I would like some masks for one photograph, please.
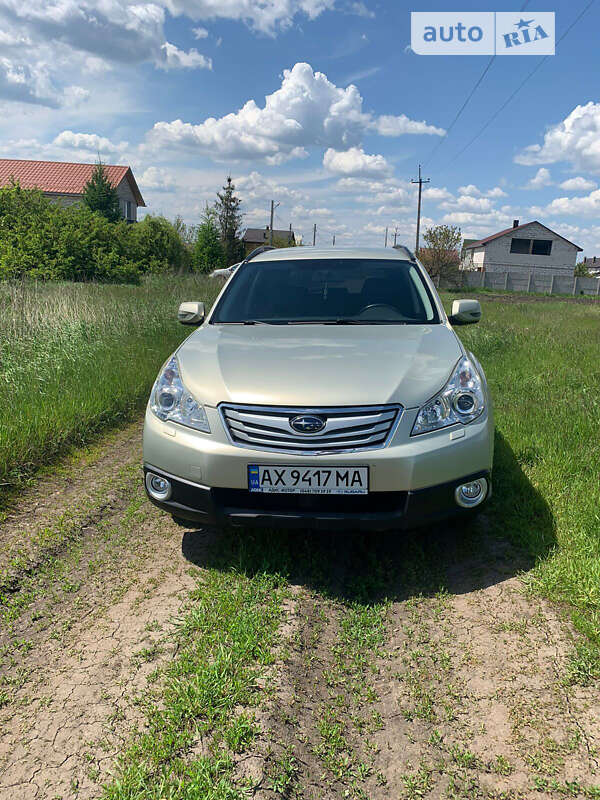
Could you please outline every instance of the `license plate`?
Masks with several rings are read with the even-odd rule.
[[[304,494],[367,494],[369,489],[369,467],[306,467],[259,465],[248,465],[248,487],[250,492]]]

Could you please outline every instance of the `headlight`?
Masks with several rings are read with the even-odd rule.
[[[485,407],[485,403],[482,378],[476,368],[469,358],[463,357],[458,363],[452,376],[442,391],[419,410],[411,435],[415,435],[436,430],[458,423],[466,424],[471,422],[482,414]]]
[[[210,434],[210,427],[204,408],[198,404],[183,384],[177,359],[174,355],[167,363],[158,377],[153,387],[150,399],[150,406],[153,413],[162,421],[172,421]]]

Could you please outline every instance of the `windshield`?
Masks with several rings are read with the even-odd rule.
[[[432,297],[416,266],[408,260],[344,259],[307,259],[272,261],[250,261],[240,268],[218,304],[210,320],[211,323],[268,324],[420,324],[439,321]]]

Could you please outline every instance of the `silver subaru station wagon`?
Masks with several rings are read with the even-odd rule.
[[[180,322],[198,327],[165,363],[153,387],[146,413],[143,450],[146,491],[151,501],[184,526],[264,526],[282,528],[393,530],[411,528],[455,515],[474,515],[490,496],[493,453],[493,419],[491,402],[483,370],[455,333],[453,326],[477,322],[482,314],[477,300],[455,300],[448,318],[430,276],[407,247],[389,249],[259,248],[237,268],[206,316],[203,302],[182,303],[179,310]]]

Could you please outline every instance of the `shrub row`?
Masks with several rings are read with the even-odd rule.
[[[49,200],[38,190],[22,189],[18,184],[0,188],[0,280],[26,278],[37,280],[97,281],[111,283],[138,283],[141,275],[147,273],[181,272],[189,267],[190,254],[174,225],[163,217],[147,216],[142,222],[132,225],[122,221],[114,223],[80,205],[64,208]]]

